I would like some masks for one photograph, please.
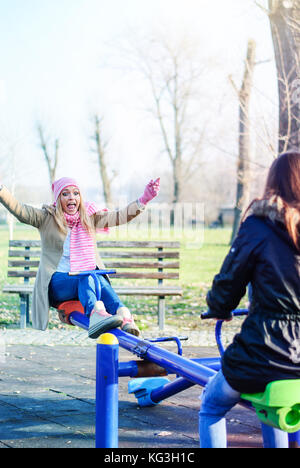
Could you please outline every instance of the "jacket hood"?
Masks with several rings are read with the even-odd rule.
[[[280,222],[284,224],[285,222],[285,210],[284,203],[281,197],[275,195],[267,199],[255,200],[250,207],[247,213],[247,216],[254,215],[261,217],[267,218],[274,223],[276,221]]]
[[[255,200],[250,207],[246,215],[246,217],[253,215],[260,218],[263,218],[268,225],[284,240],[295,248],[294,242],[292,240],[287,230],[285,222],[285,206],[284,202],[282,198],[276,195],[275,195],[267,199]],[[300,218],[299,211],[297,214]]]

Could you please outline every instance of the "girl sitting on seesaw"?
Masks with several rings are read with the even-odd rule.
[[[139,336],[139,331],[128,308],[124,306],[111,285],[107,276],[98,275],[101,291],[101,301],[97,301],[95,284],[93,278],[89,275],[69,275],[70,272],[78,272],[103,269],[104,265],[98,253],[96,246],[96,230],[128,223],[142,212],[147,204],[158,194],[161,180],[150,181],[147,185],[142,196],[137,200],[129,204],[126,208],[114,211],[102,210],[98,211],[94,203],[87,203],[83,201],[79,185],[74,179],[65,177],[54,182],[52,186],[54,198],[54,204],[50,206],[44,205],[41,210],[28,205],[19,203],[12,195],[6,187],[0,185],[0,201],[20,222],[31,225],[38,229],[41,237],[41,256],[32,298],[32,324],[34,328],[43,330],[47,328],[49,317],[49,306],[55,307],[60,303],[71,300],[79,300],[84,308],[85,314],[90,317],[88,336],[94,339],[106,331],[120,326],[124,331]]]
[[[246,287],[250,282],[252,289],[249,313],[241,329],[223,355],[221,370],[207,385],[204,391],[200,413],[200,447],[205,448],[225,448],[227,444],[225,414],[239,402],[241,393],[263,393],[268,383],[278,380],[293,379],[300,379],[300,152],[292,151],[281,155],[275,159],[269,171],[263,197],[252,202],[246,212],[238,234],[222,266],[220,273],[215,276],[212,287],[207,296],[207,302],[211,315],[218,319],[230,319],[231,311],[235,309],[246,292]],[[288,446],[287,433],[263,424],[265,448],[283,448]]]

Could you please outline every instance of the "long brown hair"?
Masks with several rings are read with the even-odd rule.
[[[282,209],[283,221],[290,236],[296,248],[300,251],[300,152],[293,150],[282,154],[274,160],[269,170],[264,191],[263,197],[255,200],[251,203],[247,210],[248,211],[256,200],[261,200],[280,199]]]

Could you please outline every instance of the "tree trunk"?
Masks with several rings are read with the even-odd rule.
[[[277,72],[279,100],[279,133],[278,150],[279,154],[293,148],[300,148],[300,142],[299,122],[300,118],[300,52],[300,0],[291,0],[287,1],[279,0],[269,0],[269,14],[270,24],[274,48]]]
[[[103,192],[105,203],[108,205],[112,205],[111,182],[107,172],[107,168],[105,158],[105,145],[103,144],[101,136],[100,121],[99,117],[96,114],[95,119],[95,134],[96,148],[98,159],[100,174],[103,186]]]
[[[234,219],[231,242],[233,242],[238,230],[240,224],[241,214],[246,208],[249,202],[250,170],[250,134],[249,111],[250,98],[252,86],[252,79],[255,62],[255,55],[256,45],[254,41],[250,40],[248,42],[247,56],[243,80],[241,88],[239,92],[239,153],[237,167],[237,180],[236,203],[234,211]]]
[[[40,144],[42,151],[43,151],[47,166],[49,175],[50,185],[51,187],[56,177],[56,171],[58,162],[59,140],[55,138],[54,147],[54,155],[52,159],[51,157],[48,150],[47,143],[44,136],[44,132],[41,124],[38,124],[37,128],[40,139]]]

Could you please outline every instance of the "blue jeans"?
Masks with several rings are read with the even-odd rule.
[[[240,401],[240,393],[234,390],[227,382],[221,370],[208,383],[203,391],[201,408],[199,414],[199,424],[200,448],[227,448],[227,443],[226,422],[225,415],[230,410]],[[288,434],[278,429],[262,424],[262,432],[265,448],[288,448]]]
[[[124,305],[119,298],[107,279],[101,275],[97,275],[100,283],[101,296],[99,300],[96,295],[95,284],[92,275],[77,275],[71,276],[67,273],[56,272],[52,276],[49,286],[49,300],[51,306],[55,306],[59,303],[70,300],[79,300],[83,306],[87,316],[89,316],[94,307],[96,301],[100,300],[103,302],[108,313],[115,315],[118,308],[123,307]]]

